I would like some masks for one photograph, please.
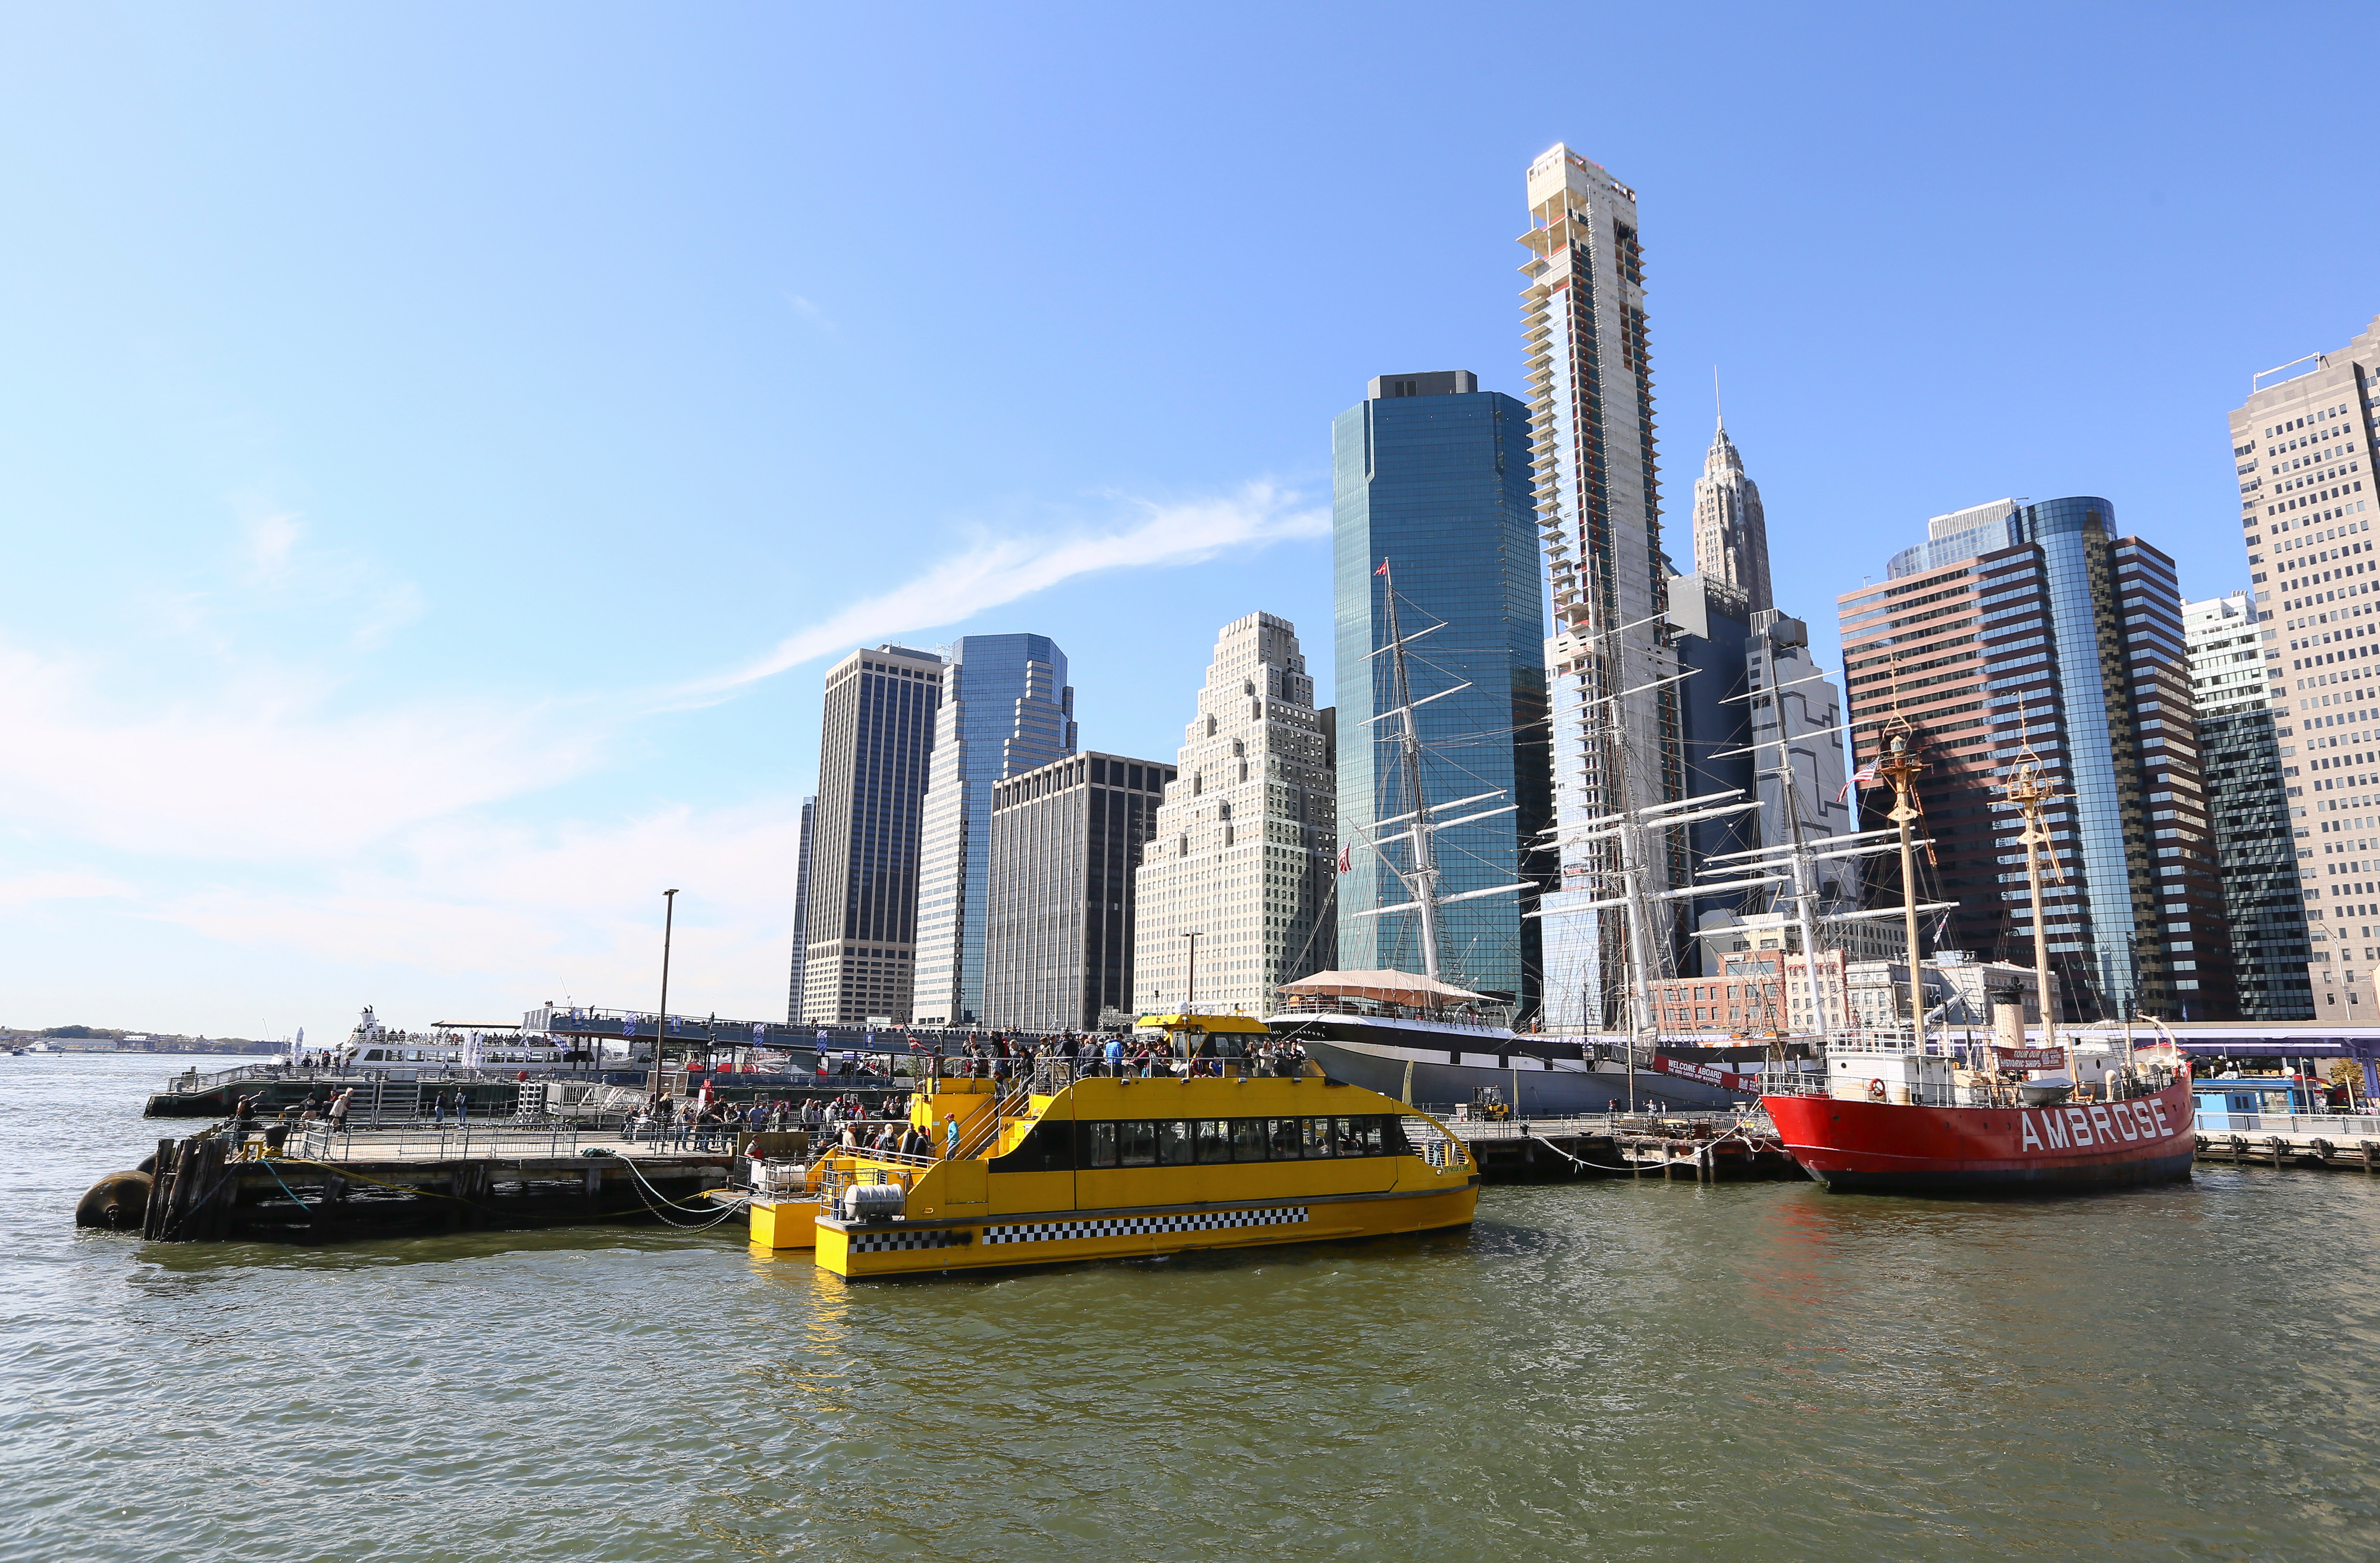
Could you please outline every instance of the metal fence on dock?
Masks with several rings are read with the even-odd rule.
[[[2380,1114],[2314,1115],[2200,1111],[2196,1116],[2196,1129],[2213,1134],[2231,1133],[2335,1135],[2344,1140],[2380,1139]]]

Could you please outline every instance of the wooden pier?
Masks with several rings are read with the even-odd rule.
[[[2380,1117],[2338,1115],[2227,1114],[2221,1126],[2210,1126],[2203,1114],[2196,1142],[2196,1159],[2203,1162],[2310,1168],[2373,1173],[2380,1170]]]
[[[1802,1180],[1807,1177],[1772,1133],[1741,1123],[1732,1114],[1601,1114],[1570,1118],[1488,1121],[1463,1118],[1447,1122],[1448,1130],[1463,1141],[1485,1182],[1527,1182],[1594,1178],[1647,1178],[1700,1182]]]
[[[468,1131],[415,1125],[379,1131],[299,1133],[275,1148],[262,1135],[213,1133],[158,1143],[142,1232],[152,1241],[334,1241],[362,1237],[641,1219],[705,1225],[708,1192],[726,1185],[738,1148],[681,1149],[667,1142],[627,1142],[612,1133],[503,1126]]]

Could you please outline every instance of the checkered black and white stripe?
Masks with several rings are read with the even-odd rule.
[[[1309,1218],[1306,1206],[1290,1206],[1166,1216],[1102,1218],[1046,1224],[990,1226],[983,1230],[982,1240],[986,1244],[1022,1243],[1107,1238],[1157,1233],[1304,1223]]]
[[[917,1231],[860,1230],[849,1231],[847,1239],[848,1252],[867,1253],[940,1248],[963,1245],[969,1242],[966,1232],[938,1230]]]

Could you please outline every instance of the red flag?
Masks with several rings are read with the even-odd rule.
[[[1352,846],[1342,846],[1339,858],[1338,867],[1339,873],[1352,872]]]
[[[1384,558],[1382,564],[1376,570],[1375,575],[1384,576],[1389,574],[1389,562]]]

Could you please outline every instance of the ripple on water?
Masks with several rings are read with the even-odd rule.
[[[962,1558],[1928,1557],[2366,1557],[2380,1536],[2372,1275],[2380,1193],[2357,1177],[2219,1169],[2185,1187],[2052,1205],[1835,1198],[1805,1184],[1703,1188],[1625,1184],[1490,1191],[1470,1234],[851,1288],[798,1259],[755,1258],[729,1239],[636,1229],[476,1235],[330,1249],[154,1248],[68,1227],[73,1197],[156,1139],[136,1112],[154,1061],[58,1060],[0,1079],[0,1445],[12,1452],[0,1556],[9,1558],[604,1559],[929,1556]]]

